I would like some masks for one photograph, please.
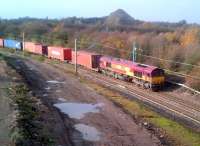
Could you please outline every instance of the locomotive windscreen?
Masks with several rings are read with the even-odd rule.
[[[160,69],[156,69],[152,71],[152,76],[164,76],[164,70]]]

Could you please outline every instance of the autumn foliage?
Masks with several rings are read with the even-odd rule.
[[[126,20],[127,24],[123,24],[123,21],[119,21],[114,25],[110,25],[110,21],[115,22],[115,17],[126,17],[125,13],[122,15],[112,15],[112,20],[105,17],[101,18],[90,18],[86,19],[73,17],[61,20],[37,19],[26,18],[8,21],[6,20],[1,20],[0,27],[1,32],[0,37],[7,37],[22,40],[21,36],[22,32],[25,32],[25,37],[26,41],[40,42],[49,45],[57,45],[69,47],[74,47],[74,38],[78,38],[78,49],[83,49],[107,55],[128,59],[132,60],[132,55],[133,43],[135,43],[137,48],[137,61],[139,62],[158,66],[164,69],[193,76],[199,76],[200,68],[195,66],[180,64],[179,62],[196,65],[200,65],[200,25],[188,24],[184,21],[176,23],[154,23],[141,21],[130,18],[130,15]],[[200,88],[199,80],[187,77],[186,80],[186,84],[193,86],[193,82],[195,88]],[[124,20],[123,18],[118,20]],[[150,57],[147,56],[154,56]],[[171,61],[164,61],[169,60]]]

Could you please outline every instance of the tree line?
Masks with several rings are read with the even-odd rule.
[[[0,19],[0,37],[7,38],[12,38],[22,40],[22,33],[25,32],[25,41],[30,41],[44,43],[48,45],[57,45],[70,47],[74,47],[74,38],[78,38],[79,41],[78,48],[85,49],[92,51],[127,59],[132,59],[132,53],[133,43],[135,42],[140,49],[138,51],[137,62],[146,63],[174,71],[184,73],[193,76],[200,76],[200,68],[193,66],[179,64],[174,62],[183,62],[196,65],[200,65],[200,26],[196,24],[188,24],[184,21],[172,24],[170,23],[155,23],[143,22],[141,21],[129,26],[117,25],[119,26],[108,26],[103,23],[104,18],[93,18],[87,19],[72,17],[73,18],[61,19],[60,20],[54,19],[45,19],[23,18],[10,20]],[[186,83],[197,89],[200,89],[200,81],[189,78],[186,78]],[[146,57],[138,54],[147,55],[174,61],[173,63]]]

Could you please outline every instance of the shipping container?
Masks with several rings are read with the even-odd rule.
[[[66,48],[51,46],[49,46],[48,49],[48,56],[49,58],[53,58],[63,61],[68,60],[66,61],[71,61],[71,56],[72,58],[71,54],[72,56],[71,51],[71,49],[70,48]]]
[[[25,46],[24,50],[31,53],[42,55],[46,55],[47,57],[48,53],[47,46],[43,45],[39,43],[27,42],[25,42]]]
[[[15,49],[22,50],[22,42],[10,39],[4,39],[3,44],[4,42],[4,47],[6,48],[10,48]]]
[[[92,53],[84,51],[77,51],[77,64],[84,66],[90,69],[94,69],[99,67],[99,62],[101,55],[94,53]],[[75,63],[75,53],[73,50],[72,55],[72,63]]]
[[[3,47],[3,39],[0,38],[0,47]]]
[[[35,45],[35,52],[33,53],[43,55],[48,55],[47,46],[37,43]]]
[[[25,42],[24,45],[24,50],[28,52],[33,53],[35,52],[35,43],[31,42]]]

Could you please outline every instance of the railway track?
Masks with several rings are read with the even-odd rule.
[[[187,108],[191,109],[193,112],[197,112],[196,111],[200,113],[200,106],[197,104],[192,103],[188,103],[188,101],[185,101],[178,98],[172,96],[170,97],[166,95],[165,96],[158,92],[154,93],[154,92],[143,89],[141,89],[135,86],[134,84],[125,82],[123,81],[111,78],[109,78],[106,76],[104,76],[100,74],[93,73],[92,77],[101,78],[99,79],[105,80],[105,79],[109,82],[115,83],[120,85],[119,86],[119,87],[124,88],[131,89],[133,91],[138,90],[136,91],[142,95],[149,96],[151,98],[161,99],[164,100],[169,103],[175,103]],[[81,72],[88,73],[86,70],[82,69]]]
[[[148,93],[150,92],[145,93],[137,90],[136,91],[134,85],[132,88],[119,84],[119,82],[115,80],[113,81],[104,77],[103,78],[98,75],[92,76],[88,74],[88,71],[81,69],[81,73],[85,72],[85,77],[86,75],[89,79],[98,81],[98,83],[103,83],[103,84],[113,88],[113,89],[117,89],[121,91],[129,94],[142,101],[147,102],[148,102],[155,105],[156,106],[158,106],[176,114],[195,123],[199,126],[200,126],[200,112],[199,108],[195,108],[191,105],[189,105],[183,101],[181,102],[180,100],[170,99],[169,97],[165,97],[158,95],[152,95]]]
[[[158,107],[178,116],[183,118],[188,121],[194,123],[199,127],[200,127],[200,108],[197,104],[189,103],[185,101],[178,98],[165,96],[160,93],[155,93],[151,91],[141,89],[134,85],[130,83],[129,83],[102,75],[92,71],[80,67],[79,69],[79,73],[89,79],[97,82],[107,87],[117,90],[121,92],[129,95],[141,101],[154,105],[154,107]],[[52,65],[61,70],[66,71],[68,70],[57,64]]]
[[[133,84],[129,83],[127,84],[129,85],[125,85],[128,83],[122,83],[124,82],[119,80],[113,79],[111,79],[101,75],[95,75],[93,74],[91,79],[95,76],[95,77],[100,79],[105,80],[105,77],[107,81],[110,82],[118,84],[118,87],[125,88],[133,91],[138,90],[136,91],[142,95],[145,95],[150,97],[153,98],[159,99],[162,98],[162,100],[168,100],[168,102],[176,102],[174,103],[179,104],[183,106],[193,110],[196,111],[200,112],[200,107],[196,107],[199,105],[197,105],[194,106],[194,104],[190,105],[190,104],[184,102],[183,100],[177,99],[175,97],[171,98],[172,97],[167,97],[163,96],[158,93],[154,94],[153,92],[146,90],[145,91],[141,89],[138,89],[138,87],[135,87]],[[87,71],[83,70],[80,71],[83,72],[87,73]],[[88,74],[87,76],[89,77]],[[145,93],[146,92],[148,93]]]

